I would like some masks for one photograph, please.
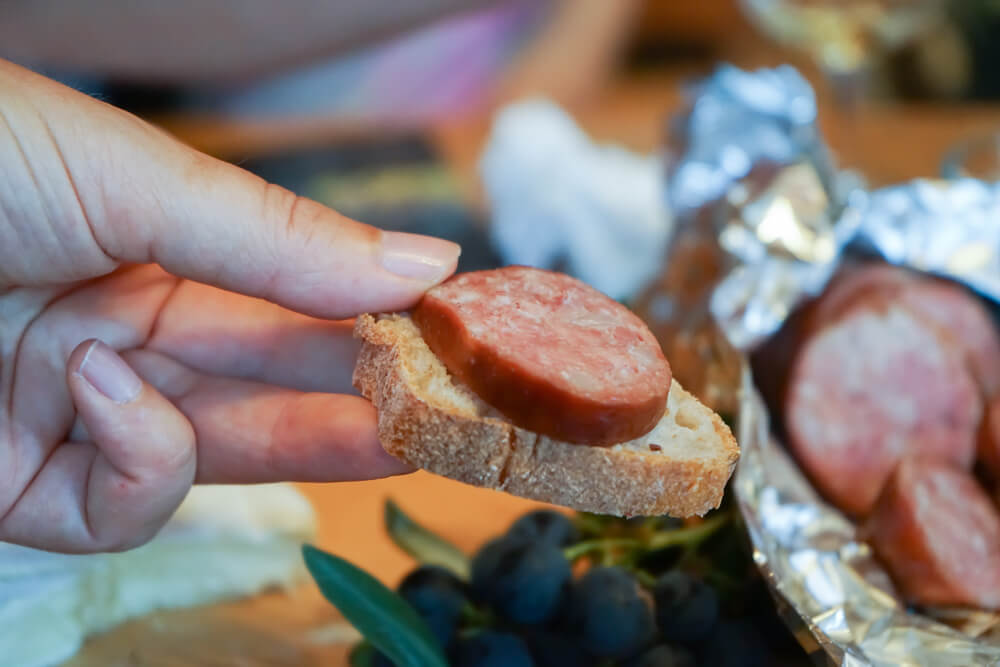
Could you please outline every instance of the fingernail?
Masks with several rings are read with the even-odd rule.
[[[99,392],[109,399],[117,403],[128,403],[137,398],[142,388],[142,381],[120,356],[104,343],[96,340],[87,351],[77,373]]]
[[[432,237],[402,232],[382,232],[380,260],[383,267],[392,273],[406,278],[436,283],[453,270],[460,252],[460,246],[452,242]]]

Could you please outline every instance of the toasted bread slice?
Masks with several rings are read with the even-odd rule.
[[[594,447],[556,441],[516,427],[451,377],[443,364],[428,347],[415,324],[405,315],[362,315],[355,323],[355,336],[364,342],[354,373],[354,384],[377,409],[379,438],[387,452],[409,464],[455,480],[579,510],[619,516],[702,515],[720,504],[724,489],[740,453],[732,433],[722,420],[673,380],[665,415],[649,434],[611,447]]]

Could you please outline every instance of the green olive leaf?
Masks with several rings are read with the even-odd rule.
[[[372,667],[375,656],[375,650],[373,646],[365,641],[356,645],[349,654],[349,667]]]
[[[584,539],[600,537],[605,536],[609,529],[616,521],[614,518],[608,516],[585,512],[576,512],[573,520]]]
[[[464,553],[452,544],[417,523],[404,513],[392,499],[386,501],[384,509],[384,520],[387,532],[396,545],[419,562],[423,564],[440,566],[451,571],[461,579],[468,580],[470,569],[469,559]]]
[[[304,545],[302,549],[306,566],[323,594],[364,637],[372,645],[400,667],[447,667],[447,662],[439,646],[425,623],[408,603],[368,573],[345,560],[309,545]]]

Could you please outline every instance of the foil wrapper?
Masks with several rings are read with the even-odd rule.
[[[923,180],[886,188],[872,193],[862,213],[864,222],[859,231],[861,239],[880,253],[887,261],[951,278],[967,285],[995,302],[1000,300],[1000,185],[968,178],[943,182]]]
[[[763,162],[785,164],[800,158],[804,147],[820,160],[826,160],[816,129],[817,104],[813,90],[794,68],[786,66],[750,73],[728,65],[719,68],[714,75],[694,85],[688,96],[689,103],[686,112],[676,118],[673,130],[675,154],[679,161],[671,167],[672,186],[667,194],[673,210],[679,213],[701,207],[724,196],[733,182],[748,176],[754,165]]]
[[[737,433],[742,452],[733,483],[759,566],[786,620],[818,662],[840,665],[1000,665],[1000,615],[974,610],[910,610],[895,593],[889,575],[857,535],[855,524],[821,498],[772,432],[770,416],[749,363],[750,353],[776,333],[797,304],[819,293],[853,249],[874,252],[893,264],[954,279],[996,303],[1000,296],[1000,186],[970,179],[941,182],[921,180],[869,192],[858,175],[835,169],[815,127],[815,103],[807,84],[789,68],[744,72],[726,66],[694,89],[686,112],[673,126],[674,159],[668,174],[668,198],[678,210],[699,211],[676,225],[709,225],[730,260],[728,271],[711,292],[710,310],[723,336],[742,354]]]
[[[996,621],[992,613],[962,612],[949,619],[909,611],[895,594],[889,576],[865,543],[857,539],[855,525],[837,510],[823,501],[785,450],[771,435],[768,413],[747,366],[743,377],[737,435],[742,454],[733,482],[742,515],[754,548],[754,559],[777,597],[779,610],[793,631],[804,627],[816,644],[799,640],[822,663],[847,667],[1000,665],[1000,643],[988,636]]]

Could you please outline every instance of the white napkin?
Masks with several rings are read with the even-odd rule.
[[[315,535],[315,518],[309,502],[290,485],[195,486],[169,523],[152,541],[137,549],[117,554],[63,555],[0,543],[0,664],[22,667],[42,667],[60,663],[76,654],[86,637],[157,609],[188,607],[254,594],[273,586],[289,586],[302,580],[305,574],[300,555],[300,544]]]
[[[543,268],[560,268],[615,299],[628,299],[655,277],[660,267],[672,224],[665,203],[665,183],[661,158],[654,155],[639,155],[616,146],[596,145],[563,110],[548,101],[534,100],[509,105],[496,116],[480,167],[492,214],[491,236],[503,263],[528,265]]]

